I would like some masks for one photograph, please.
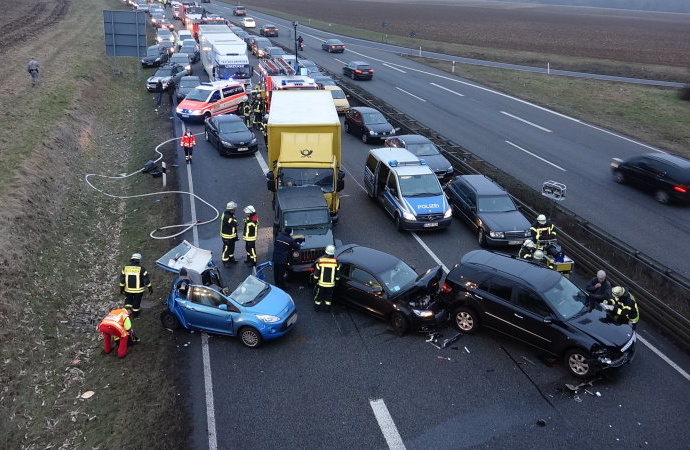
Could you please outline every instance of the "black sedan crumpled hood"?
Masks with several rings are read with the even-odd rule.
[[[570,320],[569,324],[607,347],[621,348],[630,340],[634,333],[632,326],[626,323],[620,324],[613,321],[609,316],[607,312],[602,310],[597,307],[590,310],[581,315]]]
[[[407,289],[399,292],[395,297],[410,296],[422,293],[427,293],[433,297],[437,295],[440,290],[440,281],[444,273],[440,265],[431,269],[418,276],[415,282]]]
[[[525,231],[530,229],[530,225],[520,211],[514,210],[516,211],[498,212],[479,212],[478,216],[487,226],[490,230],[497,231]]]
[[[234,145],[247,145],[251,142],[254,136],[250,130],[245,132],[220,133],[219,136],[220,140],[226,142],[231,143]]]

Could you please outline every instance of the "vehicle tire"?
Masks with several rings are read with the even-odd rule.
[[[486,247],[487,245],[486,235],[483,229],[484,228],[479,228],[477,236],[478,236],[478,243],[480,247]]]
[[[243,345],[249,348],[256,348],[261,345],[263,340],[260,333],[255,329],[246,325],[239,330],[239,337]]]
[[[344,131],[348,134],[350,133],[350,129],[347,121],[345,121],[344,126]]]
[[[365,132],[367,131],[363,131],[361,139],[364,144],[368,144],[369,142],[369,138],[367,133]]]
[[[622,184],[626,182],[625,175],[619,170],[617,170],[613,172],[613,177],[614,181],[620,184]]]
[[[394,219],[396,228],[399,232],[404,232],[402,220],[399,214],[396,214]]]
[[[204,135],[205,133],[205,139],[207,142],[210,141],[208,130],[205,130]]]
[[[398,336],[403,336],[408,332],[409,328],[409,322],[407,318],[400,312],[396,311],[391,315],[390,320],[390,325],[394,332]]]
[[[467,307],[461,306],[454,311],[452,317],[453,323],[456,328],[460,331],[469,334],[476,332],[479,327],[479,320],[477,315],[473,309]]]
[[[587,378],[593,375],[594,370],[589,353],[581,349],[570,349],[565,355],[564,360],[566,367],[571,374],[579,378]]]
[[[179,320],[177,318],[172,312],[167,309],[160,314],[160,318],[162,326],[167,329],[174,330],[178,329],[180,326]]]
[[[666,191],[662,190],[657,190],[654,195],[655,200],[663,204],[669,204],[670,200],[670,196]]]

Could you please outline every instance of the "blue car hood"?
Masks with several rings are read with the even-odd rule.
[[[409,211],[414,213],[415,215],[426,214],[435,214],[439,213],[443,214],[448,208],[446,197],[442,194],[437,196],[423,197],[405,197],[404,200]]]
[[[294,302],[290,295],[275,286],[270,285],[270,290],[262,300],[256,306],[245,306],[254,314],[265,314],[274,315],[280,317],[287,317],[295,308]]]

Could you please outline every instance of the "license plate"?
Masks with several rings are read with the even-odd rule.
[[[297,318],[297,313],[295,313],[288,319],[287,324],[289,326],[293,325],[296,322]]]
[[[189,114],[182,114],[181,116],[184,118],[189,118]]]
[[[516,240],[514,241],[510,241],[509,240],[508,245],[522,245],[523,243],[523,241],[520,241]]]
[[[239,146],[238,151],[248,151],[249,148],[247,147],[240,147]]]
[[[434,223],[436,222],[432,223],[425,223],[424,226],[426,228],[437,227],[438,225],[438,223]]]

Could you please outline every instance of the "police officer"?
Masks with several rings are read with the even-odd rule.
[[[290,252],[300,249],[300,245],[292,236],[293,231],[291,227],[285,227],[284,231],[279,231],[275,237],[273,253],[274,283],[278,288],[285,290],[286,288],[285,278],[288,271],[288,263]]]
[[[536,245],[531,239],[526,239],[523,244],[518,253],[518,257],[524,259],[528,259],[532,258],[534,253],[536,249]]]
[[[238,239],[237,230],[237,221],[235,217],[235,211],[237,204],[233,201],[231,201],[226,204],[226,209],[221,216],[221,222],[220,235],[223,243],[222,260],[225,267],[227,267],[238,262],[234,257],[235,245]]]
[[[336,248],[332,245],[328,245],[325,250],[325,255],[321,256],[316,262],[313,277],[316,282],[316,289],[314,301],[314,307],[315,311],[320,311],[322,303],[328,312],[331,308],[333,292],[336,282],[339,278],[339,273],[340,265],[334,255]]]
[[[243,240],[245,241],[246,257],[245,263],[255,267],[257,265],[256,242],[258,234],[259,221],[255,209],[252,205],[249,205],[244,208],[244,212],[247,216],[244,220]]]
[[[536,244],[538,248],[542,248],[540,241],[548,240],[552,240],[556,238],[556,233],[553,225],[550,220],[547,220],[546,215],[540,214],[537,218],[535,222],[531,225],[530,230],[532,235],[532,239]]]
[[[612,317],[616,322],[623,323],[630,323],[635,329],[639,319],[639,310],[634,296],[627,291],[628,290],[621,286],[616,286],[611,289],[612,298],[605,300],[602,304],[603,308],[609,311]]]
[[[134,253],[131,257],[130,262],[122,270],[120,276],[120,293],[125,295],[125,308],[131,308],[133,317],[138,317],[140,313],[140,306],[144,291],[148,288],[149,294],[153,294],[153,290],[148,272],[141,264],[141,253]]]

